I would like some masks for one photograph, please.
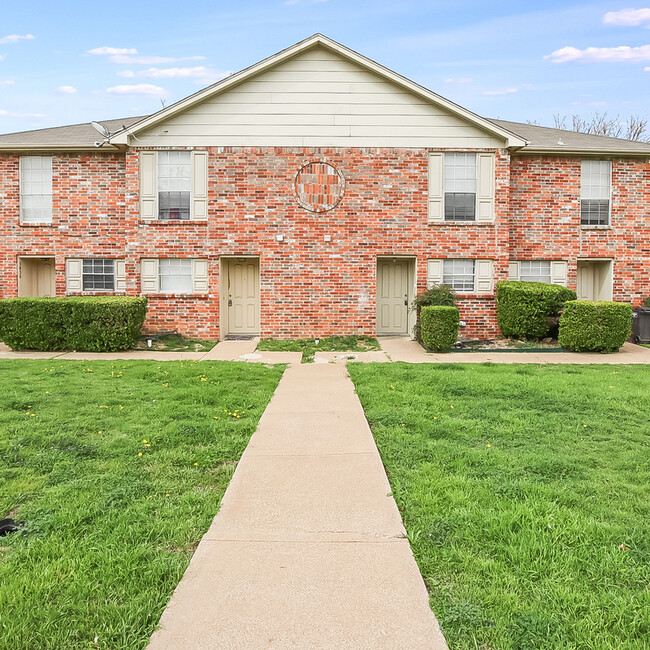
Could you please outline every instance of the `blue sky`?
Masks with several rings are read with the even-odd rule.
[[[586,3],[550,0],[545,2],[464,0],[442,2],[419,0],[334,0],[180,1],[114,0],[109,3],[34,0],[28,3],[4,2],[0,14],[0,133],[151,113],[233,72],[248,66],[318,31],[483,116],[552,126],[554,114],[591,116],[595,111],[613,116],[647,116],[650,96],[650,8],[630,0]]]

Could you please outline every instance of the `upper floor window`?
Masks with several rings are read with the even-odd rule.
[[[22,156],[20,160],[20,222],[26,224],[47,224],[52,223],[52,157],[46,156]]]
[[[142,219],[168,221],[202,220],[207,219],[207,179],[208,151],[170,150],[153,151],[147,150],[140,152],[140,213]]]
[[[488,152],[430,152],[429,157],[428,198],[428,223],[462,222],[493,223],[495,218],[495,154]]]
[[[611,162],[605,161],[583,160],[581,164],[581,225],[608,225],[610,221],[611,187]]]
[[[444,157],[444,215],[445,221],[476,221],[476,186],[477,182],[476,153],[446,153]]]
[[[190,219],[191,173],[191,151],[159,151],[158,156],[158,219]]]

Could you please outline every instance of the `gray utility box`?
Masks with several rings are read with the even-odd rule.
[[[650,343],[650,308],[644,307],[638,307],[633,309],[632,326],[632,336],[634,343]]]

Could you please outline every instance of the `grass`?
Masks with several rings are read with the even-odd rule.
[[[145,336],[141,336],[135,347],[139,350],[164,351],[185,351],[196,352],[209,351],[216,345],[217,341],[198,339],[187,337],[177,333],[164,334]],[[152,339],[152,346],[148,347],[147,340]]]
[[[378,341],[374,337],[350,335],[351,336],[333,336],[317,339],[313,338],[280,340],[276,339],[262,339],[256,348],[261,351],[303,352],[302,363],[311,362],[317,352],[363,352],[381,350]]]
[[[0,517],[9,516],[25,523],[25,534],[13,533],[0,539],[0,647],[18,649],[81,648],[144,649],[173,590],[185,570],[196,545],[211,522],[241,454],[282,374],[282,368],[245,364],[178,362],[66,362],[16,360],[0,362]]]
[[[643,366],[554,366],[350,364],[348,368],[373,430],[418,563],[430,592],[431,601],[452,649],[546,649],[639,650],[650,648],[650,372]]]

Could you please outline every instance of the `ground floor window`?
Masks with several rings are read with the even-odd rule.
[[[456,292],[473,292],[475,288],[475,261],[468,259],[448,259],[443,261],[443,283],[451,286]]]
[[[192,258],[146,258],[141,260],[141,292],[146,293],[167,293],[180,294],[203,293],[208,292],[208,260]]]
[[[551,266],[550,261],[536,260],[531,261],[519,261],[519,280],[524,281],[531,281],[547,283],[551,283]]]
[[[115,291],[115,264],[113,259],[84,259],[82,267],[83,291]]]

